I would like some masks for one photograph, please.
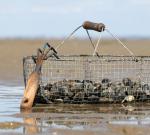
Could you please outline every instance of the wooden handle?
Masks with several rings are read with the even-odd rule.
[[[94,23],[89,21],[85,21],[82,26],[84,29],[89,30],[94,30],[100,32],[104,31],[105,29],[105,25],[102,23]]]

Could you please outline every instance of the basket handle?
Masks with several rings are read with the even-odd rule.
[[[105,25],[102,23],[96,23],[88,21],[85,21],[82,25],[83,28],[87,30],[94,30],[98,32],[101,32],[105,30]]]

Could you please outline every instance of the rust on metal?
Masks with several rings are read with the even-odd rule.
[[[105,30],[105,25],[102,23],[94,23],[89,21],[85,21],[82,26],[83,26],[84,29],[89,30],[94,30],[98,32],[101,32]]]

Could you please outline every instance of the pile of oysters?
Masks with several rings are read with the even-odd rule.
[[[132,96],[132,100],[130,101],[137,101],[135,102],[142,101],[148,101],[150,98],[150,88],[149,84],[139,81],[134,81],[129,78],[124,78],[120,81],[116,81],[114,82],[107,78],[103,78],[100,82],[95,82],[88,80],[64,80],[53,83],[54,84],[48,83],[48,84],[44,86],[40,86],[36,97],[36,102],[39,103],[48,103],[46,104],[55,103],[105,103],[122,103],[122,101],[129,102],[128,97]]]

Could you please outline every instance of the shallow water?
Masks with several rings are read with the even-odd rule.
[[[20,112],[19,106],[20,102],[23,92],[24,86],[14,85],[7,85],[3,83],[0,86],[0,107],[1,105],[0,114],[0,134],[7,133],[40,133],[44,134],[45,133],[49,133],[57,135],[70,134],[97,134],[102,133],[113,134],[111,130],[113,130],[111,126],[115,126],[119,125],[128,126],[132,125],[133,126],[148,128],[150,124],[150,103],[140,103],[136,104],[136,103],[120,105],[121,104],[111,105],[104,104],[88,105],[81,105],[83,104],[77,105],[64,104],[46,105],[39,105],[35,107],[27,112]],[[116,130],[119,132],[119,129]]]

